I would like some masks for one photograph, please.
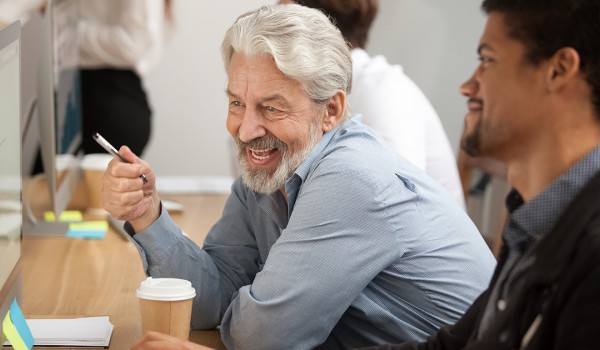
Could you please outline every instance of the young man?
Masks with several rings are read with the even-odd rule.
[[[462,145],[469,155],[490,157],[506,162],[508,169],[508,178],[515,190],[506,198],[511,217],[503,233],[505,243],[498,266],[489,288],[454,326],[445,327],[425,342],[378,347],[384,349],[597,349],[600,324],[600,143],[600,2],[592,0],[484,0],[482,7],[489,16],[478,50],[481,63],[469,80],[462,85],[461,92],[469,99]]]
[[[125,148],[120,151],[132,164],[112,161],[103,179],[105,208],[114,216],[130,221],[127,227],[140,251],[146,273],[154,277],[177,277],[190,280],[197,292],[192,313],[192,328],[213,328],[220,325],[223,342],[228,349],[278,349],[349,348],[417,338],[423,339],[442,325],[458,319],[489,282],[495,261],[472,222],[439,184],[385,146],[371,130],[348,116],[345,98],[350,89],[352,73],[349,49],[339,31],[322,12],[298,5],[265,7],[242,15],[227,32],[221,48],[228,79],[226,92],[230,102],[226,127],[238,145],[242,178],[235,182],[222,217],[210,231],[201,249],[184,236],[161,207],[150,168]],[[138,178],[144,172],[149,183]]]

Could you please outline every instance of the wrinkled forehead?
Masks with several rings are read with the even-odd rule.
[[[260,97],[268,96],[277,94],[282,96],[295,95],[300,93],[305,94],[299,82],[284,75],[277,67],[273,58],[267,55],[254,56],[250,56],[234,53],[228,71],[228,83],[227,88],[229,93],[241,97],[250,94]]]

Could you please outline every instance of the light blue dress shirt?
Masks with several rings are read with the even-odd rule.
[[[286,184],[288,206],[280,190],[271,196],[253,193],[239,179],[235,182],[221,218],[210,231],[202,249],[182,234],[164,209],[157,222],[133,237],[140,252],[145,272],[154,277],[176,277],[190,280],[196,289],[192,319],[192,328],[213,328],[220,325],[223,342],[230,349],[339,349],[425,338],[443,325],[453,323],[488,285],[496,261],[471,220],[442,187],[424,173],[389,149],[371,130],[353,118],[326,134]]]

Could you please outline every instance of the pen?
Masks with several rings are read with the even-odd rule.
[[[121,156],[115,148],[105,139],[98,133],[93,134],[93,139],[109,153],[119,158],[122,162],[129,163],[125,158]],[[144,181],[142,182],[147,183],[147,179],[144,173],[139,177]]]

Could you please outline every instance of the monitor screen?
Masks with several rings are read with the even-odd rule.
[[[43,36],[38,73],[38,105],[40,128],[41,150],[44,171],[48,184],[53,210],[57,216],[66,208],[81,177],[80,162],[81,157],[80,150],[82,131],[81,102],[78,63],[78,42],[77,38],[78,18],[78,1],[66,0],[47,1],[47,7],[43,20]]]
[[[0,171],[0,316],[2,320],[13,299],[18,296],[19,285],[16,281],[16,267],[20,257],[21,245],[22,210],[21,201],[21,150],[20,127],[21,112],[20,81],[20,24],[17,22],[0,30]]]

